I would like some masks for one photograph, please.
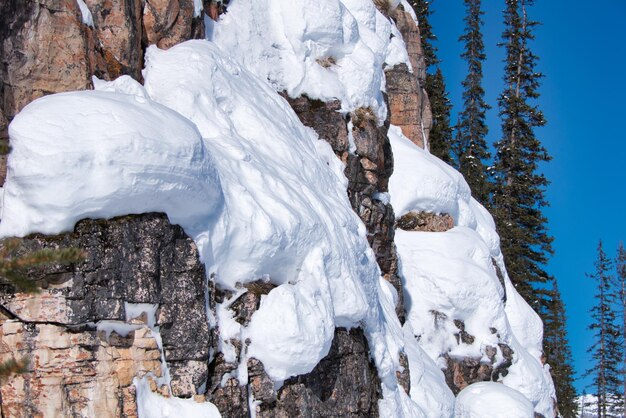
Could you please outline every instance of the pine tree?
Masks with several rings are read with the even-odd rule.
[[[452,107],[446,87],[443,75],[439,67],[440,61],[437,56],[437,49],[433,42],[437,39],[428,20],[432,13],[430,7],[433,2],[424,0],[410,0],[409,2],[415,11],[418,21],[422,46],[426,68],[426,75],[423,87],[428,96],[432,113],[432,128],[429,135],[429,148],[431,153],[446,162],[451,163],[451,146],[453,135],[453,130],[450,120],[450,112]]]
[[[537,22],[528,19],[527,7],[533,4],[533,0],[507,0],[504,15],[505,29],[503,37],[506,50],[505,87],[498,100],[502,125],[502,139],[495,144],[496,152],[493,173],[492,211],[501,240],[501,246],[507,265],[507,270],[518,292],[537,309],[539,302],[536,298],[536,283],[546,283],[548,276],[543,268],[552,250],[552,239],[547,232],[547,220],[542,213],[542,208],[547,205],[544,191],[549,182],[539,171],[539,163],[551,160],[547,152],[535,135],[534,130],[546,123],[542,113],[534,103],[539,96],[538,89],[542,75],[535,70],[538,57],[531,52],[528,43],[535,38],[532,32]]]
[[[596,389],[598,418],[607,418],[614,403],[614,396],[620,388],[620,382],[619,377],[621,364],[623,360],[620,354],[619,343],[620,331],[616,321],[616,316],[614,305],[616,301],[615,280],[611,273],[612,263],[604,251],[600,240],[597,250],[598,254],[595,264],[595,273],[587,275],[596,281],[597,291],[595,297],[597,302],[592,308],[590,312],[593,321],[589,327],[594,333],[594,342],[587,351],[592,354],[593,367],[586,372],[584,376],[593,376],[592,386]]]
[[[547,303],[542,314],[544,325],[544,351],[546,362],[550,364],[552,377],[555,385],[559,412],[563,418],[575,418],[577,413],[576,392],[573,385],[574,379],[574,371],[572,367],[572,358],[571,349],[567,339],[565,306],[562,300],[557,281],[552,277],[552,288],[547,291]]]
[[[466,78],[462,83],[463,89],[463,110],[460,112],[453,149],[457,167],[464,176],[472,191],[473,196],[483,204],[487,204],[490,196],[490,188],[485,163],[490,157],[485,138],[488,132],[486,121],[486,111],[490,108],[484,100],[485,93],[482,84],[483,75],[482,70],[482,64],[486,58],[481,30],[483,23],[482,19],[481,0],[464,0],[466,9],[466,16],[464,20],[466,24],[465,33],[458,39],[465,44],[465,49],[461,56],[467,63],[468,70]]]
[[[626,249],[624,249],[623,243],[620,241],[616,259],[616,268],[618,281],[617,284],[617,289],[619,293],[618,302],[618,314],[621,324],[621,343],[619,346],[621,349],[621,379],[622,383],[621,394],[621,405],[626,411],[626,328]]]
[[[453,162],[450,155],[453,133],[450,120],[450,114],[452,106],[447,94],[445,83],[441,69],[437,68],[434,74],[427,74],[424,87],[427,92],[431,106],[433,124],[429,136],[430,152],[447,163]]]

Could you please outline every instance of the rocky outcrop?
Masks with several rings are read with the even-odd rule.
[[[424,148],[427,146],[430,129],[432,125],[432,115],[426,92],[420,85],[415,75],[409,71],[405,64],[401,64],[390,69],[386,70],[387,90],[389,101],[390,122],[395,125],[400,127],[404,135],[419,147]]]
[[[396,226],[401,229],[407,231],[438,232],[444,232],[454,228],[454,219],[448,214],[437,214],[426,212],[416,212],[412,211],[399,218],[396,222]]]
[[[28,103],[38,97],[55,92],[85,89],[89,84],[90,63],[87,58],[87,51],[95,47],[95,38],[89,36],[89,28],[82,23],[79,7],[75,0],[63,0],[29,1],[7,0],[0,5],[0,77],[2,84],[0,88],[1,107],[9,122],[16,113]]]
[[[340,328],[335,331],[333,342],[328,355],[309,373],[289,379],[277,393],[273,402],[273,395],[268,399],[260,397],[255,392],[255,399],[262,401],[257,416],[261,418],[324,417],[371,417],[378,416],[378,400],[382,398],[380,391],[380,383],[375,366],[370,358],[369,349],[366,339],[361,329],[348,330]]]
[[[267,374],[262,363],[253,357],[246,360],[247,341],[231,341],[236,351],[237,362],[227,362],[222,353],[218,353],[209,368],[207,398],[217,406],[223,417],[237,418],[249,416],[251,406],[257,417],[353,417],[369,417],[378,415],[378,401],[381,397],[377,370],[370,357],[368,344],[363,331],[359,328],[348,330],[339,327],[335,332],[329,354],[309,373],[287,379],[277,391],[275,384]],[[215,291],[216,302],[221,303],[229,299],[230,309],[236,321],[246,326],[259,306],[262,295],[267,294],[273,286],[267,280],[245,284],[247,291],[234,300],[232,292]],[[247,380],[242,380],[240,372],[242,366],[247,370]],[[214,331],[219,334],[219,327]],[[245,361],[245,366],[239,364]]]
[[[194,17],[193,0],[91,0],[85,1],[93,20],[93,27],[83,22],[83,17],[76,0],[59,0],[29,1],[8,0],[0,3],[0,78],[0,109],[9,121],[30,101],[47,94],[89,88],[92,74],[105,79],[113,79],[125,73],[140,81],[143,64],[143,51],[147,45],[156,44],[162,48],[168,48],[185,40],[204,37],[203,16]]]
[[[397,258],[394,241],[395,232],[394,228],[395,216],[387,196],[389,179],[393,171],[393,157],[387,133],[389,126],[388,120],[380,126],[370,109],[358,109],[346,117],[339,113],[341,106],[339,101],[324,102],[311,99],[305,96],[294,99],[284,95],[304,125],[313,128],[320,138],[328,142],[337,156],[346,164],[345,173],[348,180],[348,196],[353,209],[360,217],[367,229],[369,243],[374,251],[378,263],[384,276],[397,290],[399,299],[396,309],[399,317],[403,323],[405,317],[402,286],[397,269]],[[349,120],[352,128],[348,131]]]
[[[497,349],[488,345],[485,350],[489,361],[484,361],[479,358],[465,357],[452,357],[448,355],[444,355],[444,359],[446,363],[446,367],[443,371],[447,384],[455,395],[470,384],[483,381],[491,381],[496,382],[502,377],[508,375],[508,368],[512,365],[513,352],[506,344],[499,344],[503,359],[500,363],[496,364],[496,357]]]
[[[421,45],[419,28],[409,13],[404,11],[400,5],[391,15],[403,37],[407,50],[412,68],[412,73],[405,64],[397,65],[386,70],[386,87],[389,103],[390,123],[400,127],[404,135],[421,148],[427,147],[429,134],[432,124],[432,113],[427,94],[423,87],[426,75],[426,68],[423,50]]]
[[[179,226],[171,225],[164,214],[135,215],[109,220],[85,220],[78,223],[74,232],[50,237],[35,235],[25,238],[20,253],[46,248],[71,247],[84,249],[86,260],[78,264],[65,266],[53,265],[31,270],[28,276],[40,283],[44,289],[38,294],[13,293],[13,289],[4,286],[0,294],[3,317],[0,323],[0,360],[24,356],[30,360],[29,372],[10,379],[1,386],[3,416],[94,416],[92,410],[100,417],[133,416],[135,409],[133,378],[151,373],[155,376],[162,376],[162,354],[169,368],[172,395],[192,398],[207,380],[210,349],[214,341],[209,332],[205,306],[207,295],[205,272],[194,243]]]

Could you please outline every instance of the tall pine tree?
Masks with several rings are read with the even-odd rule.
[[[577,417],[576,391],[573,385],[574,379],[574,371],[572,367],[572,355],[570,346],[567,339],[565,306],[562,300],[556,279],[552,278],[552,288],[547,291],[547,301],[544,312],[541,313],[544,324],[544,350],[546,361],[551,367],[551,373],[555,386],[559,412],[563,418],[573,418]]]
[[[453,131],[451,127],[450,114],[452,106],[448,96],[442,70],[438,67],[433,75],[427,73],[424,87],[427,92],[431,106],[433,124],[429,136],[430,152],[447,163],[451,163],[451,146],[453,138]]]
[[[592,355],[593,367],[586,372],[584,376],[592,376],[593,380],[592,386],[596,389],[598,418],[606,418],[611,416],[611,410],[615,403],[614,397],[620,389],[620,368],[623,360],[620,354],[619,343],[620,331],[616,319],[615,304],[617,296],[615,292],[615,280],[612,274],[612,263],[604,251],[600,240],[597,250],[598,254],[595,263],[595,272],[587,276],[595,280],[597,286],[596,303],[590,311],[592,322],[588,328],[594,332],[594,341],[587,351]]]
[[[624,249],[623,243],[620,242],[616,258],[617,284],[617,289],[619,293],[618,302],[618,319],[620,323],[621,339],[619,347],[621,348],[621,378],[622,384],[621,391],[621,404],[626,412],[626,249]]]
[[[451,146],[453,135],[453,130],[450,120],[450,112],[452,107],[441,70],[438,65],[440,61],[437,56],[437,49],[433,42],[437,39],[428,20],[432,13],[430,7],[433,2],[425,0],[410,0],[409,2],[414,10],[418,19],[420,34],[426,69],[426,78],[423,86],[427,93],[431,107],[433,125],[429,135],[429,144],[431,153],[446,162],[451,163]]]
[[[463,174],[471,189],[474,197],[483,204],[487,204],[490,196],[490,189],[485,162],[491,157],[487,147],[486,138],[488,131],[486,120],[486,112],[490,107],[484,100],[485,93],[482,84],[483,77],[482,64],[486,58],[481,30],[483,23],[481,16],[485,13],[481,10],[481,0],[464,0],[466,9],[465,24],[465,32],[458,40],[464,43],[465,49],[461,56],[467,63],[468,73],[462,84],[463,88],[463,109],[460,113],[456,130],[456,135],[453,147],[454,158],[458,169]]]
[[[527,17],[527,7],[533,4],[533,0],[507,0],[504,15],[505,30],[503,36],[506,54],[504,82],[505,88],[498,101],[502,123],[502,139],[496,143],[496,153],[493,171],[494,189],[492,195],[492,210],[501,240],[501,247],[507,263],[507,270],[518,292],[538,310],[541,302],[537,297],[536,283],[544,283],[549,279],[543,267],[552,251],[552,239],[547,232],[547,220],[542,213],[542,208],[547,205],[544,191],[549,182],[539,170],[539,163],[551,160],[547,152],[535,135],[535,128],[542,126],[546,123],[542,113],[535,104],[542,75],[535,70],[538,57],[531,52],[529,43],[534,39],[533,30],[538,23]]]

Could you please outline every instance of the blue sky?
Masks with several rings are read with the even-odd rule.
[[[555,238],[555,253],[548,266],[548,271],[557,277],[566,306],[569,320],[568,329],[576,370],[579,377],[576,386],[580,393],[590,381],[579,376],[591,366],[587,350],[592,341],[592,334],[587,329],[595,288],[593,282],[584,276],[586,272],[592,272],[598,240],[602,239],[606,253],[614,256],[619,240],[626,240],[626,99],[626,0],[606,0],[596,3],[566,0],[539,0],[529,11],[530,17],[543,23],[536,29],[536,39],[532,45],[533,51],[540,57],[538,70],[544,73],[539,104],[548,121],[547,126],[538,130],[537,134],[554,159],[543,168],[551,183],[546,195],[551,205],[545,212],[549,219],[550,232]],[[461,103],[461,83],[467,67],[459,57],[463,45],[457,41],[463,30],[464,7],[462,0],[435,0],[432,7],[434,13],[430,20],[438,39],[439,57],[453,105],[453,123]],[[505,0],[485,0],[483,4],[485,25],[483,29],[487,56],[484,70],[486,99],[493,108],[488,114],[489,140],[492,144],[501,135],[496,99],[500,92],[504,52],[497,45],[503,28],[501,13]]]

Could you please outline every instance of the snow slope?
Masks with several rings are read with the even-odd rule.
[[[488,363],[487,347],[497,348],[496,365],[504,360],[499,342],[506,344],[514,350],[513,363],[502,383],[518,391],[531,401],[536,411],[546,416],[553,416],[554,389],[548,367],[541,364],[542,322],[514,289],[506,272],[493,219],[486,210],[471,197],[471,193],[462,175],[406,138],[398,127],[391,126],[389,135],[394,155],[395,168],[388,187],[397,218],[412,211],[451,214],[456,226],[447,232],[421,232],[396,230],[396,241],[407,302],[408,319],[420,345],[435,363],[445,368],[442,355],[446,354],[452,357],[472,357]],[[473,344],[458,342],[454,335],[459,331],[453,320],[463,320],[466,332],[475,337]],[[500,282],[494,262],[503,274],[504,290]]]

